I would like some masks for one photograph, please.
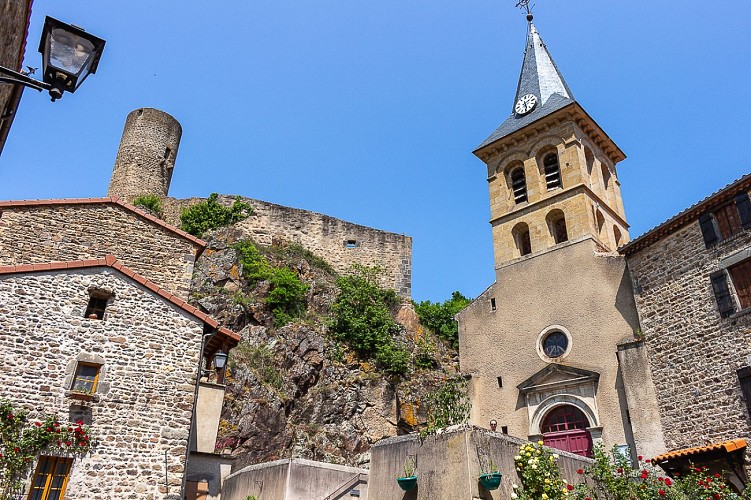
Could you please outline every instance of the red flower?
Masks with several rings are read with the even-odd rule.
[[[11,413],[9,413],[7,417],[10,421],[11,420],[14,418],[14,415]]]
[[[571,491],[575,488],[570,484],[567,484],[567,488],[570,492]]]
[[[672,480],[669,478],[665,478],[665,482],[664,480],[665,485],[670,486],[672,485]]]
[[[41,427],[42,423],[41,425],[41,422],[34,422],[34,425],[38,427]]]
[[[75,421],[75,424],[79,426],[82,426],[84,423],[85,422],[81,419],[79,419]]]
[[[20,453],[20,449],[18,447],[14,447],[14,452],[18,453],[19,451]]]
[[[651,459],[648,459],[644,461],[647,463],[651,463]]]
[[[647,473],[649,472],[645,469],[641,471],[641,477],[642,479],[646,479],[647,478],[649,473]]]
[[[65,444],[66,446],[70,446],[71,445],[71,441],[66,441]]]
[[[581,475],[585,472],[581,469],[578,469],[577,472],[580,476]]]
[[[641,461],[643,460],[643,456],[642,455],[638,455],[638,460]]]
[[[658,493],[660,496],[664,496],[666,494],[664,490],[659,488]]]
[[[621,474],[623,473],[623,469],[621,468],[617,468],[617,473]]]

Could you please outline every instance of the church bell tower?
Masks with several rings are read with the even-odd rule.
[[[615,165],[626,156],[575,99],[532,21],[531,13],[528,18],[528,31],[522,68],[510,115],[474,152],[487,166],[496,269],[518,258],[544,251],[560,243],[590,236],[595,240],[603,252],[613,252],[628,241],[628,230]]]

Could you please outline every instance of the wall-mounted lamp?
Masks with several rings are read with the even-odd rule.
[[[47,90],[53,102],[62,97],[64,90],[73,93],[89,75],[95,73],[105,44],[104,40],[88,33],[82,29],[47,16],[45,22],[39,47],[39,51],[42,55],[42,71],[43,81],[36,80],[22,73],[0,66],[0,82],[19,84],[32,88],[39,91]]]

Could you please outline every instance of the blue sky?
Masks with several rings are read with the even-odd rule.
[[[470,152],[510,114],[525,42],[526,21],[513,0],[354,2],[350,0],[200,2],[192,0],[141,1],[35,0],[26,63],[40,66],[36,49],[45,14],[76,24],[108,41],[97,75],[91,76],[75,95],[67,94],[53,105],[46,96],[27,89],[0,161],[0,199],[103,196],[106,191],[126,114],[137,107],[155,107],[169,112],[183,124],[183,135],[170,194],[176,197],[205,196],[212,192],[238,194],[310,210],[413,237],[413,298],[443,300],[455,289],[473,297],[494,280],[485,166]],[[535,23],[578,101],[629,156],[617,167],[632,238],[751,170],[749,103],[751,49],[751,1],[722,4],[704,1],[536,1]]]

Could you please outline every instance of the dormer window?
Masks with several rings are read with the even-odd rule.
[[[516,204],[522,203],[527,201],[527,189],[524,168],[520,166],[516,168],[512,171],[510,176],[513,195]]]
[[[85,318],[102,320],[107,306],[112,297],[109,293],[97,290],[91,290],[89,293],[90,297],[84,316]]]
[[[558,157],[556,153],[549,153],[544,157],[543,162],[547,190],[550,190],[561,187],[561,178]]]

